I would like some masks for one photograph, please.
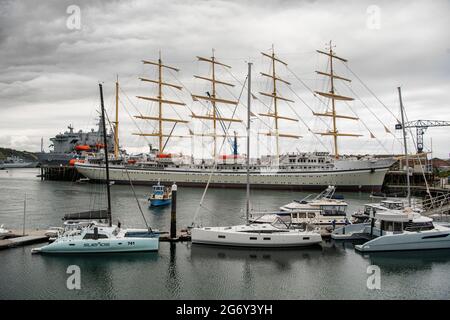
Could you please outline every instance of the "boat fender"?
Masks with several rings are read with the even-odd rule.
[[[94,240],[98,240],[98,228],[96,227],[94,227]]]
[[[371,168],[370,173],[374,173],[375,171],[375,169],[373,168]]]

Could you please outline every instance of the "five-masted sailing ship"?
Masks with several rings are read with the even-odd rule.
[[[218,144],[219,138],[224,139],[229,138],[229,124],[243,122],[236,116],[226,116],[220,106],[225,105],[238,106],[240,102],[219,96],[217,88],[221,86],[232,88],[233,84],[217,79],[218,68],[230,69],[230,66],[219,61],[213,49],[212,57],[197,57],[198,61],[209,63],[212,71],[210,76],[194,75],[195,79],[206,81],[212,86],[206,94],[190,94],[194,103],[201,103],[207,110],[207,114],[198,114],[191,110],[192,121],[212,122],[212,132],[196,133],[189,129],[190,135],[173,135],[174,128],[178,123],[188,124],[189,120],[170,118],[163,116],[164,105],[175,106],[188,106],[184,102],[166,99],[163,94],[163,88],[167,86],[182,91],[183,86],[166,82],[163,78],[163,70],[168,69],[177,73],[179,69],[163,64],[160,55],[157,62],[145,60],[142,62],[158,67],[158,79],[139,78],[140,80],[156,84],[158,89],[156,97],[138,96],[138,98],[158,103],[158,112],[157,116],[141,115],[135,117],[149,121],[155,121],[159,125],[152,133],[136,133],[141,136],[158,137],[158,147],[152,160],[132,165],[125,163],[110,167],[110,179],[119,182],[128,183],[130,178],[135,184],[174,183],[183,186],[205,186],[208,182],[211,187],[245,187],[247,182],[244,162],[227,161],[219,155]],[[324,136],[332,136],[334,148],[332,155],[327,152],[310,152],[280,153],[279,138],[300,139],[300,135],[280,131],[282,121],[298,122],[297,118],[289,117],[282,113],[281,104],[295,102],[279,94],[280,85],[290,86],[289,82],[281,78],[277,72],[279,65],[288,65],[276,55],[274,49],[269,53],[262,52],[263,57],[271,60],[271,72],[265,73],[261,72],[261,76],[271,80],[271,92],[260,92],[261,98],[271,98],[269,110],[265,113],[259,113],[259,117],[272,119],[274,125],[272,129],[262,134],[276,139],[275,155],[269,157],[271,168],[267,171],[267,159],[252,159],[250,169],[250,183],[256,188],[309,189],[322,189],[332,184],[341,190],[357,190],[380,191],[386,173],[395,160],[391,158],[362,158],[339,156],[338,137],[357,137],[357,134],[343,133],[338,130],[337,119],[355,120],[359,118],[336,113],[336,101],[350,101],[354,99],[338,94],[335,85],[335,80],[351,81],[334,73],[333,60],[348,61],[336,55],[331,44],[327,51],[316,50],[320,54],[326,55],[329,59],[330,70],[316,72],[330,79],[330,92],[315,91],[316,95],[331,100],[331,109],[324,112],[314,112],[315,116],[332,118],[332,127],[326,132],[318,133]],[[211,137],[213,141],[213,161],[208,162],[191,160],[186,162],[175,161],[170,153],[165,152],[170,138],[175,137],[183,138],[196,136]],[[105,171],[102,165],[87,162],[76,164],[78,171],[91,180],[105,180]],[[167,122],[174,123],[171,132],[165,132],[163,124]]]

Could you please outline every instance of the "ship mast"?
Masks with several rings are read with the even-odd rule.
[[[213,121],[213,131],[212,135],[213,139],[213,158],[215,159],[217,155],[217,137],[220,135],[217,135],[217,121],[222,122],[242,122],[242,120],[231,118],[226,118],[220,115],[220,113],[217,107],[217,103],[221,103],[228,104],[237,105],[238,101],[223,99],[217,97],[217,91],[216,84],[219,84],[231,87],[235,87],[233,84],[222,81],[216,80],[216,65],[221,66],[227,68],[231,68],[231,66],[222,63],[218,61],[215,57],[215,53],[213,48],[211,58],[206,58],[197,56],[198,61],[206,62],[211,64],[212,72],[212,78],[194,75],[195,78],[211,82],[211,87],[212,95],[208,91],[206,96],[192,94],[193,101],[203,100],[210,101],[212,108],[212,112],[204,116],[192,113],[191,117],[199,119],[209,120]]]
[[[116,92],[116,108],[115,113],[114,132],[114,153],[115,159],[118,159],[119,155],[119,138],[118,134],[119,126],[119,121],[118,117],[119,117],[118,111],[119,99],[119,86],[118,77],[117,75],[115,86]]]
[[[324,92],[316,91],[314,92],[326,98],[331,99],[331,105],[332,109],[331,112],[326,111],[325,113],[312,113],[316,116],[332,117],[333,129],[319,134],[326,136],[333,136],[334,146],[334,155],[337,160],[339,157],[338,143],[337,136],[346,136],[357,137],[362,135],[347,133],[340,133],[337,128],[337,123],[336,119],[340,118],[352,120],[357,120],[360,118],[337,114],[336,111],[335,100],[344,101],[350,101],[354,100],[353,98],[339,95],[335,94],[335,88],[334,79],[342,80],[344,81],[351,82],[351,80],[334,74],[333,63],[333,59],[337,59],[344,62],[347,62],[347,60],[337,56],[334,54],[332,42],[330,40],[329,45],[329,51],[327,52],[316,50],[318,53],[323,54],[329,57],[330,73],[318,71],[315,73],[326,76],[330,78],[330,86],[331,88],[329,92]]]
[[[294,103],[294,101],[280,96],[277,92],[277,81],[281,82],[287,85],[291,84],[287,81],[282,79],[276,75],[276,62],[280,63],[286,66],[288,64],[284,62],[276,57],[273,46],[272,47],[272,52],[273,53],[269,54],[261,52],[262,55],[270,59],[271,59],[271,74],[260,72],[261,75],[272,79],[272,87],[273,89],[271,93],[259,92],[262,95],[273,98],[273,103],[274,109],[272,113],[269,109],[268,113],[259,113],[261,116],[274,118],[275,122],[275,132],[262,133],[267,136],[276,136],[276,159],[278,160],[280,155],[279,144],[279,137],[295,138],[296,139],[301,138],[301,136],[283,133],[279,133],[279,120],[286,120],[298,122],[298,119],[290,118],[285,116],[281,116],[278,111],[278,100],[281,100]]]
[[[163,105],[166,104],[177,106],[185,106],[185,103],[177,101],[168,100],[164,98],[163,91],[163,87],[165,86],[177,89],[182,91],[182,86],[177,85],[165,82],[163,79],[163,69],[170,69],[178,73],[179,69],[163,64],[161,57],[161,52],[159,52],[158,62],[155,62],[146,60],[142,60],[143,63],[152,65],[158,67],[158,79],[138,78],[142,81],[153,83],[158,85],[158,93],[157,97],[136,96],[137,98],[158,103],[158,117],[150,116],[135,116],[135,118],[147,120],[153,120],[158,121],[158,128],[157,132],[149,133],[134,133],[134,135],[145,136],[158,137],[158,143],[159,147],[158,151],[161,155],[170,137],[176,137],[172,134],[165,134],[163,128],[163,123],[168,122],[175,123],[171,131],[172,133],[177,123],[188,123],[188,121],[179,119],[168,118],[164,118],[163,113]],[[168,137],[164,143],[164,137]],[[179,137],[187,137],[185,136],[176,136]]]

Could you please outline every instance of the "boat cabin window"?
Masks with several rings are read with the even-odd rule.
[[[309,212],[308,214],[308,218],[315,218],[315,213],[313,212]]]
[[[382,202],[381,205],[389,209],[398,210],[405,208],[402,202]]]
[[[97,234],[97,239],[94,233],[86,233],[84,237],[83,238],[84,240],[91,239],[95,240],[98,239],[108,239],[108,236],[104,234]]]
[[[405,225],[405,230],[408,231],[421,231],[430,230],[434,229],[434,226],[432,222],[426,222],[418,223],[411,222]]]
[[[322,211],[324,216],[344,215],[346,214],[346,206],[340,206],[334,205],[336,206],[321,206]]]

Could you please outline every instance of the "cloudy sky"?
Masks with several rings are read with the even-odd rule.
[[[279,111],[282,116],[302,118],[300,122],[280,121],[280,132],[301,135],[301,140],[283,139],[280,151],[332,151],[331,139],[311,133],[326,131],[330,120],[314,117],[311,111],[322,112],[328,110],[327,101],[314,96],[310,90],[328,90],[329,83],[314,71],[328,69],[327,57],[317,54],[316,49],[325,50],[328,42],[332,39],[336,54],[349,60],[347,64],[336,61],[335,72],[353,80],[349,85],[342,81],[336,85],[339,93],[356,97],[352,103],[337,103],[338,112],[345,115],[358,115],[362,121],[338,120],[339,132],[362,134],[360,138],[341,138],[339,144],[341,153],[386,153],[401,152],[400,134],[393,129],[399,114],[397,86],[402,86],[403,99],[409,120],[423,119],[450,120],[450,39],[448,35],[450,2],[446,0],[428,1],[287,1],[152,0],[118,1],[15,1],[1,0],[0,5],[0,146],[39,151],[41,136],[47,151],[50,137],[66,130],[67,125],[72,124],[76,130],[95,128],[98,106],[98,83],[103,82],[108,113],[113,117],[114,103],[114,80],[119,75],[121,87],[120,135],[121,145],[131,152],[143,151],[152,139],[135,136],[134,132],[152,132],[154,124],[129,117],[138,114],[154,114],[156,105],[137,99],[136,95],[156,96],[155,86],[139,81],[139,76],[156,77],[156,69],[141,63],[141,59],[156,60],[161,50],[163,62],[181,69],[178,73],[165,71],[165,81],[185,86],[182,91],[165,89],[165,98],[186,102],[186,107],[165,106],[165,116],[189,119],[191,112],[206,114],[208,105],[191,101],[190,92],[204,95],[210,89],[205,81],[194,79],[193,75],[209,76],[211,71],[207,63],[197,61],[196,56],[210,57],[213,49],[218,60],[233,67],[229,70],[218,68],[217,78],[235,84],[233,88],[219,87],[218,96],[228,99],[242,98],[235,114],[244,119],[246,98],[242,85],[246,76],[247,61],[253,62],[253,90],[258,99],[253,99],[253,113],[266,113],[271,106],[270,98],[259,95],[259,91],[272,91],[270,82],[258,73],[270,71],[270,61],[259,53],[270,52],[273,44],[276,56],[287,62],[289,66],[277,65],[277,75],[290,82],[291,86],[280,84],[278,92],[296,103],[280,104]],[[431,138],[435,156],[449,157],[449,128],[430,128],[425,137],[425,150],[431,150]],[[262,154],[274,151],[274,141],[256,133],[266,132],[273,124],[269,119],[261,117],[253,120],[254,139],[260,142],[252,144],[253,151]],[[193,145],[196,154],[207,155],[210,149],[209,138],[194,139],[172,139],[167,146],[170,151],[190,153]],[[210,132],[207,122],[196,121],[187,125],[177,125],[176,132],[181,135],[190,132]],[[222,105],[222,115],[231,116],[234,110],[228,105]],[[242,132],[244,125],[234,124],[230,131]],[[222,153],[230,152],[226,145]],[[386,132],[384,125],[393,132]],[[164,130],[170,131],[170,123]]]

